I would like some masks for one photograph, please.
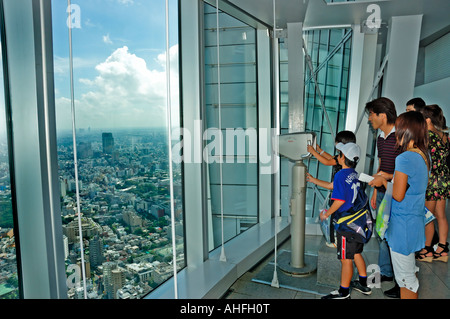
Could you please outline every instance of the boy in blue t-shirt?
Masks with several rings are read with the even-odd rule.
[[[336,220],[340,218],[342,214],[352,208],[358,193],[360,185],[358,178],[358,173],[354,170],[360,157],[360,149],[358,145],[354,143],[346,143],[348,144],[337,143],[336,148],[340,153],[337,158],[340,165],[342,165],[342,169],[336,173],[333,183],[333,190],[331,198],[333,202],[329,209],[321,212],[320,217],[322,221],[331,216]],[[351,285],[353,289],[369,296],[372,290],[367,285],[367,279],[366,266],[362,253],[364,244],[356,241],[349,236],[339,231],[339,226],[336,230],[337,237],[336,240],[338,258],[341,262],[341,282],[339,290],[334,291],[321,299],[345,299],[350,298],[349,290]],[[357,268],[359,276],[359,281],[352,281],[353,273],[353,261]],[[319,180],[312,178],[308,173],[307,180],[316,184],[321,184]]]

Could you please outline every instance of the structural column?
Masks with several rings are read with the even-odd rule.
[[[304,91],[304,70],[303,66],[304,64],[303,41],[303,23],[287,23],[288,43],[288,77],[289,115],[289,132],[303,132],[305,127],[304,120],[304,105],[303,101]]]
[[[302,132],[305,130],[304,110],[304,63],[303,40],[303,23],[288,23],[287,26],[287,39],[286,39],[288,51],[288,113],[289,133]],[[288,166],[288,193],[291,194],[292,190],[292,175],[291,173],[294,166],[293,162],[289,161]]]
[[[280,265],[284,271],[294,274],[305,275],[312,273],[316,268],[316,261],[309,258],[306,261],[305,248],[305,237],[306,219],[305,214],[306,206],[306,176],[307,168],[302,161],[296,161],[294,166],[291,161],[289,166],[291,169],[290,183],[291,199],[290,203],[291,231],[291,249],[290,262],[288,267],[281,260]],[[289,82],[288,86],[289,106],[289,132],[305,132],[304,113],[304,75],[303,28],[302,23],[287,23],[288,31],[288,78]]]
[[[202,264],[208,255],[208,247],[205,243],[207,236],[207,228],[204,223],[207,204],[198,188],[191,185],[206,185],[205,177],[202,173],[203,162],[202,157],[202,134],[201,113],[200,72],[203,68],[199,65],[201,60],[199,30],[201,29],[199,12],[201,8],[200,2],[196,0],[180,1],[181,21],[181,45],[183,49],[181,51],[180,62],[183,68],[182,79],[181,99],[183,108],[183,142],[184,154],[189,154],[188,158],[184,158],[184,196],[186,261],[189,266],[196,267]]]
[[[393,16],[389,22],[389,30],[386,48],[386,52],[389,56],[386,70],[384,75],[382,95],[390,99],[395,103],[397,114],[405,112],[406,103],[409,99],[413,98],[414,92],[418,54],[422,22],[422,15],[412,15],[410,16]]]
[[[67,298],[67,287],[65,274],[63,240],[62,232],[56,138],[56,127],[53,78],[53,57],[51,19],[51,9],[49,1],[8,0],[3,2],[5,19],[6,43],[2,43],[2,48],[6,48],[6,63],[8,78],[5,78],[9,89],[6,93],[7,101],[11,109],[12,141],[14,168],[13,172],[17,205],[19,249],[24,298],[54,299],[59,298]]]
[[[358,123],[365,111],[365,105],[371,98],[372,89],[376,81],[376,76],[377,44],[378,37],[377,32],[366,34],[362,32],[360,26],[358,25],[353,27],[350,73],[348,98],[348,105],[346,121],[346,129],[356,133],[356,140],[364,155],[367,151],[367,132],[369,132],[369,125],[366,117],[362,119],[361,123]],[[362,172],[365,167],[366,156],[362,156],[359,162],[359,168]]]

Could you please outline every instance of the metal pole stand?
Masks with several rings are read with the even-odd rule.
[[[280,254],[279,258],[279,268],[288,275],[295,276],[306,276],[314,273],[317,269],[317,256],[309,255],[305,254],[305,216],[306,194],[306,176],[307,168],[302,160],[297,160],[292,169],[292,191],[290,204],[291,224],[290,228],[291,234],[291,252],[287,251]]]

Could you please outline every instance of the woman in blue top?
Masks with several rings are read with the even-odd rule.
[[[418,112],[407,112],[400,115],[396,121],[396,139],[402,153],[396,158],[393,185],[393,197],[389,225],[385,235],[390,248],[395,278],[400,288],[400,298],[405,299],[417,299],[419,283],[416,276],[417,268],[415,264],[415,252],[423,247],[425,242],[425,226],[424,222],[425,202],[425,196],[428,180],[428,145],[427,124],[422,114]],[[368,184],[374,186],[387,185],[387,180],[380,176],[378,176]]]

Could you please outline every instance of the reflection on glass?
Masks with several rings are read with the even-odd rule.
[[[218,67],[217,46],[217,21],[216,8],[205,3],[204,10],[204,22],[205,90],[205,97],[206,129],[217,128],[222,128],[224,162],[221,167],[218,162],[219,147],[212,149],[207,170],[209,186],[208,216],[210,220],[209,234],[210,238],[210,251],[222,244],[222,225],[224,242],[231,239],[258,222],[258,174],[257,154],[251,150],[257,149],[258,138],[257,133],[257,94],[256,71],[256,33],[255,29],[227,14],[219,11],[220,66]],[[218,71],[220,67],[220,98],[218,94]],[[214,144],[214,136],[207,143]],[[220,118],[219,115],[219,97],[220,99]]]
[[[0,55],[0,136],[0,299],[14,299],[19,298],[19,285],[17,267],[16,245],[15,240],[11,190],[8,144],[7,131],[6,127],[5,100],[4,92],[3,65],[4,62],[1,55]]]
[[[81,220],[83,244],[80,248],[74,165],[70,93],[69,50],[66,3],[58,0],[52,2],[53,18],[56,111],[58,135],[58,151],[62,216],[69,298],[84,298],[85,287],[88,299],[140,299],[173,275],[173,265],[168,146],[166,118],[165,21],[165,1],[149,0],[120,1],[112,2],[98,0],[88,1],[72,1],[72,36],[76,132]],[[170,1],[170,46],[172,95],[172,126],[179,126],[178,89],[177,1]],[[175,209],[176,261],[177,271],[185,267],[181,166],[174,163],[173,170]],[[80,260],[84,251],[86,287],[82,286]]]

